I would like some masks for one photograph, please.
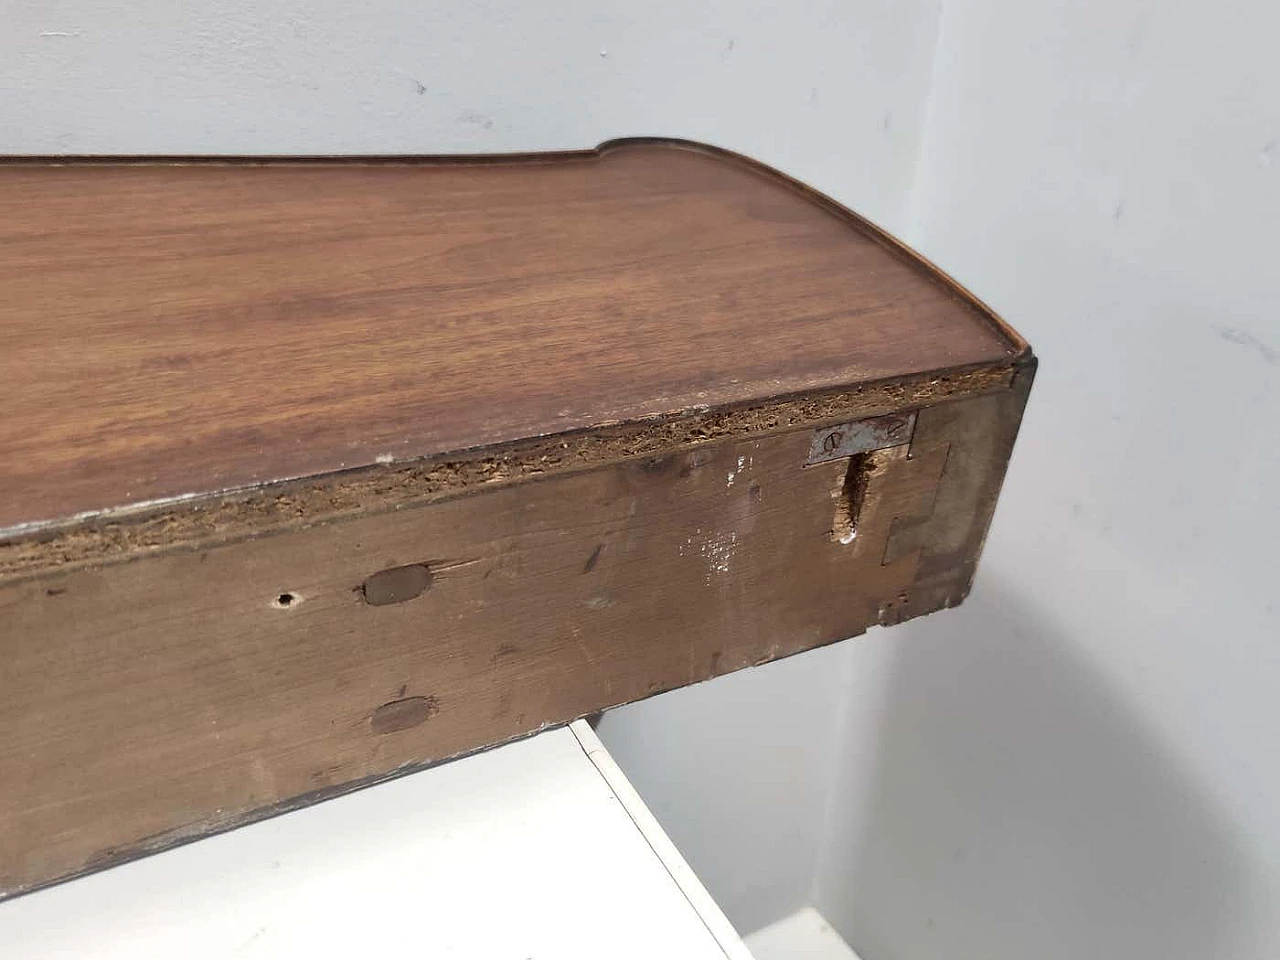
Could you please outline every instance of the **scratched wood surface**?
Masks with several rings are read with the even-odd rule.
[[[161,498],[297,477],[633,420],[945,369],[1009,361],[1025,347],[969,298],[861,221],[766,169],[732,155],[673,143],[637,142],[584,154],[510,162],[0,162],[0,529]]]
[[[848,211],[750,160],[692,145],[643,140],[581,154],[480,161],[0,162],[0,693],[0,898],[128,859],[622,703],[959,603],[973,578],[1036,365],[1025,342],[951,281]],[[845,450],[854,438],[877,436],[876,417],[896,424],[879,446]]]
[[[1025,393],[1025,381],[1008,390],[923,411],[911,445],[805,467],[812,430],[734,441],[275,536],[0,587],[0,609],[6,625],[0,705],[0,890],[10,893],[110,863],[614,705],[861,633],[869,626],[960,602],[973,574],[969,544],[986,530]],[[851,469],[868,474],[858,505],[842,503]],[[858,532],[848,543],[834,533],[850,508]],[[372,602],[361,585],[392,570]],[[976,444],[979,471],[956,448]],[[396,586],[405,590],[400,602],[382,602]],[[399,577],[414,566],[429,575]]]

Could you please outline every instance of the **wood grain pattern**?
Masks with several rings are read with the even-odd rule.
[[[211,833],[609,707],[959,603],[969,590],[1036,366],[1025,342],[944,275],[835,203],[743,158],[695,145],[641,141],[583,154],[481,160],[0,162],[0,682],[0,898]],[[878,437],[863,421],[893,415],[903,426],[878,448],[826,446],[832,428]]]
[[[161,498],[313,475],[658,416],[974,365],[1007,363],[1025,348],[983,308],[863,222],[766,169],[727,154],[674,144],[639,142],[587,154],[505,162],[408,160],[389,162],[8,162],[0,168],[0,494],[0,529]]]
[[[916,377],[669,418],[527,440],[400,464],[387,464],[172,503],[166,502],[36,529],[0,540],[0,583],[83,567],[153,557],[159,553],[195,549],[410,506],[515,483],[688,449],[729,439],[768,435],[801,426],[876,416],[956,398],[1006,391],[1018,373],[1016,365]]]
[[[0,587],[0,612],[7,627],[0,677],[0,727],[7,733],[0,759],[0,891],[18,892],[46,879],[80,872],[618,704],[843,638],[926,607],[912,597],[921,570],[934,570],[926,589],[929,608],[957,603],[968,589],[973,564],[946,562],[949,575],[937,574],[933,561],[952,552],[954,527],[984,531],[1003,468],[987,471],[977,484],[956,444],[1009,445],[1020,400],[1013,390],[923,411],[911,446],[883,452],[862,499],[856,539],[842,544],[832,531],[849,460],[805,466],[812,430],[735,441],[250,541]],[[360,587],[374,572],[415,564],[435,570],[429,587],[407,602],[372,606]],[[930,528],[940,503],[955,514]]]

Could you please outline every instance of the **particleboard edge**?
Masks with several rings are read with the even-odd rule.
[[[21,582],[56,572],[67,572],[183,550],[195,550],[436,501],[499,486],[673,452],[708,443],[868,417],[1006,390],[1032,358],[1029,354],[1013,362],[918,375],[823,392],[775,398],[748,405],[701,410],[423,458],[231,490],[185,496],[0,530],[0,584]]]

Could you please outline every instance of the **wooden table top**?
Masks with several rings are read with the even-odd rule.
[[[955,285],[848,212],[766,168],[724,152],[670,142],[632,140],[588,153],[509,158],[298,161],[10,161],[0,165],[0,531],[81,513],[681,413],[912,375],[1010,362],[1026,345]]]

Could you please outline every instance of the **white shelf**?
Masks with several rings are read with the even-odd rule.
[[[745,940],[756,960],[860,960],[842,938],[813,907],[804,907],[794,913],[747,936]]]
[[[262,960],[370,956],[582,960],[668,957],[749,960],[748,951],[587,726],[579,723],[1,904],[0,940],[3,956],[39,960],[58,958],[167,958]]]

